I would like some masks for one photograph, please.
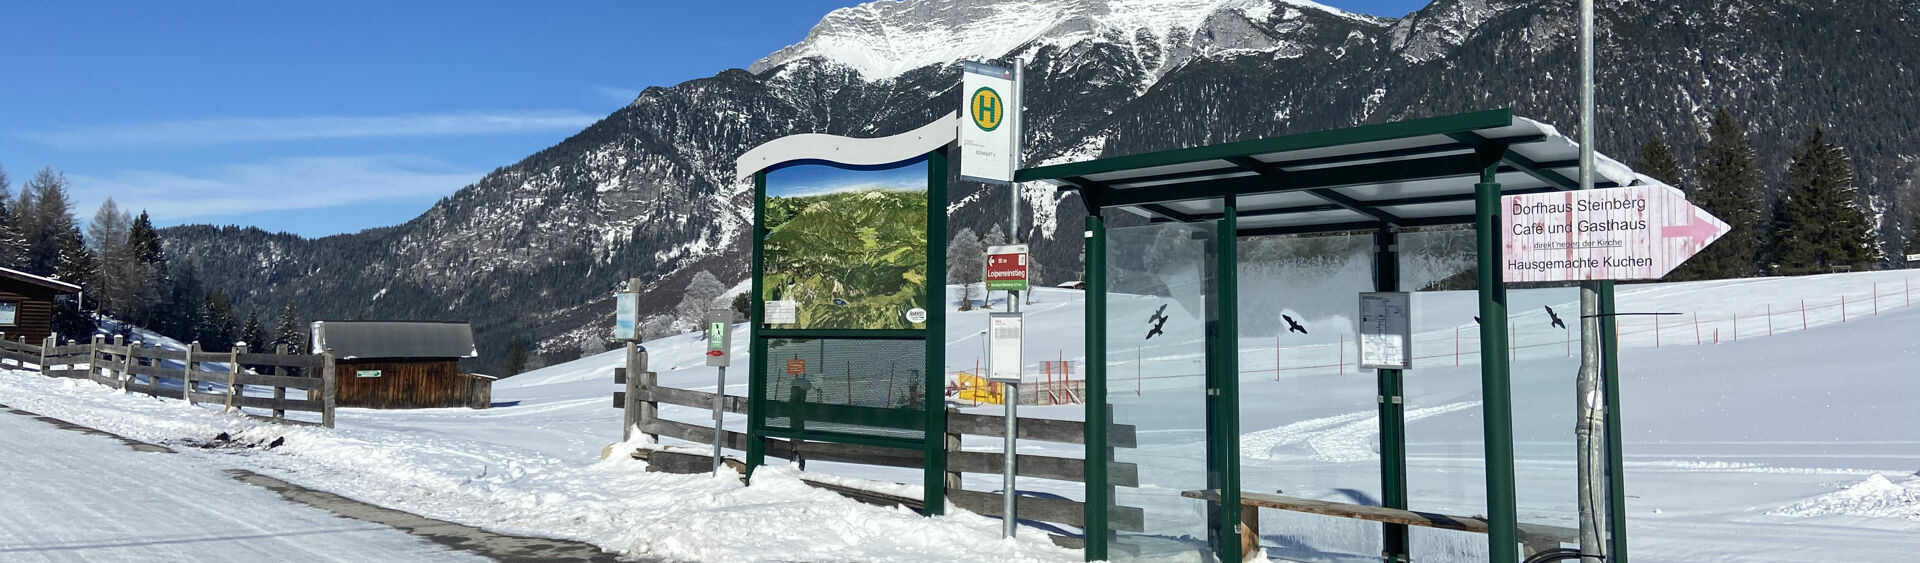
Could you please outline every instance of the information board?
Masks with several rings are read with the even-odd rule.
[[[996,382],[1020,383],[1023,340],[1023,314],[1015,312],[991,313],[989,317],[989,380]]]
[[[1360,367],[1368,369],[1411,369],[1411,350],[1410,294],[1403,292],[1368,292],[1359,294],[1359,325]]]

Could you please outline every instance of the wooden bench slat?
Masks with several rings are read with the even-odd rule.
[[[1357,519],[1485,534],[1489,532],[1489,523],[1482,518],[1325,501],[1270,494],[1241,492],[1241,505]],[[1578,541],[1578,531],[1570,528],[1536,524],[1521,523],[1518,530],[1522,539],[1533,538],[1569,543]],[[1212,490],[1183,492],[1182,496],[1218,503],[1218,493]]]

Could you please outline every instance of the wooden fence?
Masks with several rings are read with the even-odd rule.
[[[196,341],[185,350],[169,350],[146,344],[129,344],[117,335],[110,344],[97,334],[91,342],[59,345],[51,335],[39,345],[0,340],[0,366],[37,371],[48,376],[91,380],[114,388],[156,397],[177,398],[196,404],[217,404],[250,417],[282,423],[334,426],[335,400],[332,354],[288,354],[283,345],[274,353],[250,353],[245,346],[236,346],[232,352],[203,352]],[[319,422],[287,419],[287,411],[319,413]],[[248,395],[247,387],[270,389],[272,396]],[[271,412],[267,416],[248,412],[247,407]],[[289,390],[299,391],[300,397],[289,397]],[[179,382],[177,390],[164,384]]]
[[[997,489],[1005,466],[1003,451],[969,451],[961,448],[963,435],[1005,437],[1005,416],[963,413],[949,408],[946,440],[947,499],[954,505],[986,516],[1002,516],[1003,494],[962,489],[962,473],[990,474]],[[615,380],[634,392],[617,392],[613,401],[616,408],[640,407],[636,425],[641,433],[712,445],[714,427],[687,423],[657,417],[659,403],[711,410],[716,400],[715,393],[656,386],[652,372],[629,381],[623,368],[616,368]],[[800,462],[817,461],[917,469],[924,466],[921,451],[864,445],[767,439],[766,455]],[[1018,518],[1085,528],[1084,502],[1024,495],[1015,499]],[[1081,459],[1017,453],[1015,467],[1019,477],[1085,483],[1085,461]],[[1077,444],[1085,444],[1085,422],[1021,417],[1018,426],[1019,440]],[[1128,532],[1144,532],[1144,514],[1140,508],[1113,505],[1108,507],[1112,530]],[[1108,462],[1109,487],[1138,487],[1138,468],[1134,463]],[[1137,444],[1135,427],[1128,425],[1111,425],[1107,436],[1112,448],[1133,448]],[[721,398],[723,412],[746,414],[748,402],[746,397],[727,395]],[[749,437],[743,433],[726,430],[722,438],[724,447],[744,452]],[[1078,548],[1077,539],[1056,537],[1056,542]]]

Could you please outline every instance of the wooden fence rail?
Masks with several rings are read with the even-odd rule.
[[[968,473],[999,475],[1004,469],[1004,457],[1000,451],[969,451],[961,449],[961,435],[1004,437],[1005,421],[1003,416],[963,413],[949,409],[947,435],[948,500],[954,505],[986,516],[1000,516],[1003,493],[963,490],[959,474]],[[923,468],[923,453],[917,450],[852,444],[766,439],[766,455],[791,460],[842,463],[907,468]],[[655,407],[660,403],[709,410],[719,398],[724,412],[746,414],[748,398],[700,391],[645,385],[631,386],[634,402]],[[1015,499],[1020,518],[1084,528],[1084,502],[1022,495]],[[1017,453],[1015,466],[1017,476],[1084,483],[1086,462],[1082,459]],[[1084,445],[1085,422],[1021,417],[1018,427],[1019,439]],[[713,444],[714,426],[663,419],[657,416],[642,417],[636,423],[641,433],[702,444]],[[1109,506],[1113,530],[1139,532],[1144,530],[1144,512],[1137,507]],[[1107,470],[1111,487],[1138,487],[1138,467],[1134,463],[1112,462]],[[1116,424],[1108,427],[1111,447],[1132,449],[1138,441],[1134,426]],[[725,448],[743,451],[748,447],[747,434],[724,430],[721,442]],[[615,392],[614,407],[623,408],[630,404],[627,391]],[[616,368],[616,383],[629,383],[624,368]]]
[[[37,371],[46,376],[86,379],[115,388],[156,397],[176,398],[195,403],[221,404],[228,411],[238,412],[246,416],[281,423],[335,426],[335,386],[332,354],[287,354],[283,345],[277,353],[250,353],[240,344],[231,353],[201,351],[198,341],[190,344],[187,350],[169,350],[146,344],[124,342],[124,337],[115,336],[110,343],[97,334],[90,342],[59,345],[51,335],[39,345],[5,341],[0,332],[0,364],[20,369]],[[286,418],[287,411],[319,413],[320,421],[314,422]],[[272,389],[273,397],[247,396],[246,386]],[[248,412],[247,408],[269,410],[270,417]],[[289,398],[289,389],[301,392],[299,398]],[[178,390],[166,387],[173,382],[180,384]]]

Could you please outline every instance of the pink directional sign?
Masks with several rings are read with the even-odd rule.
[[[1506,196],[1502,198],[1504,282],[1659,279],[1731,229],[1727,224],[1691,204],[1680,189],[1661,184]]]

